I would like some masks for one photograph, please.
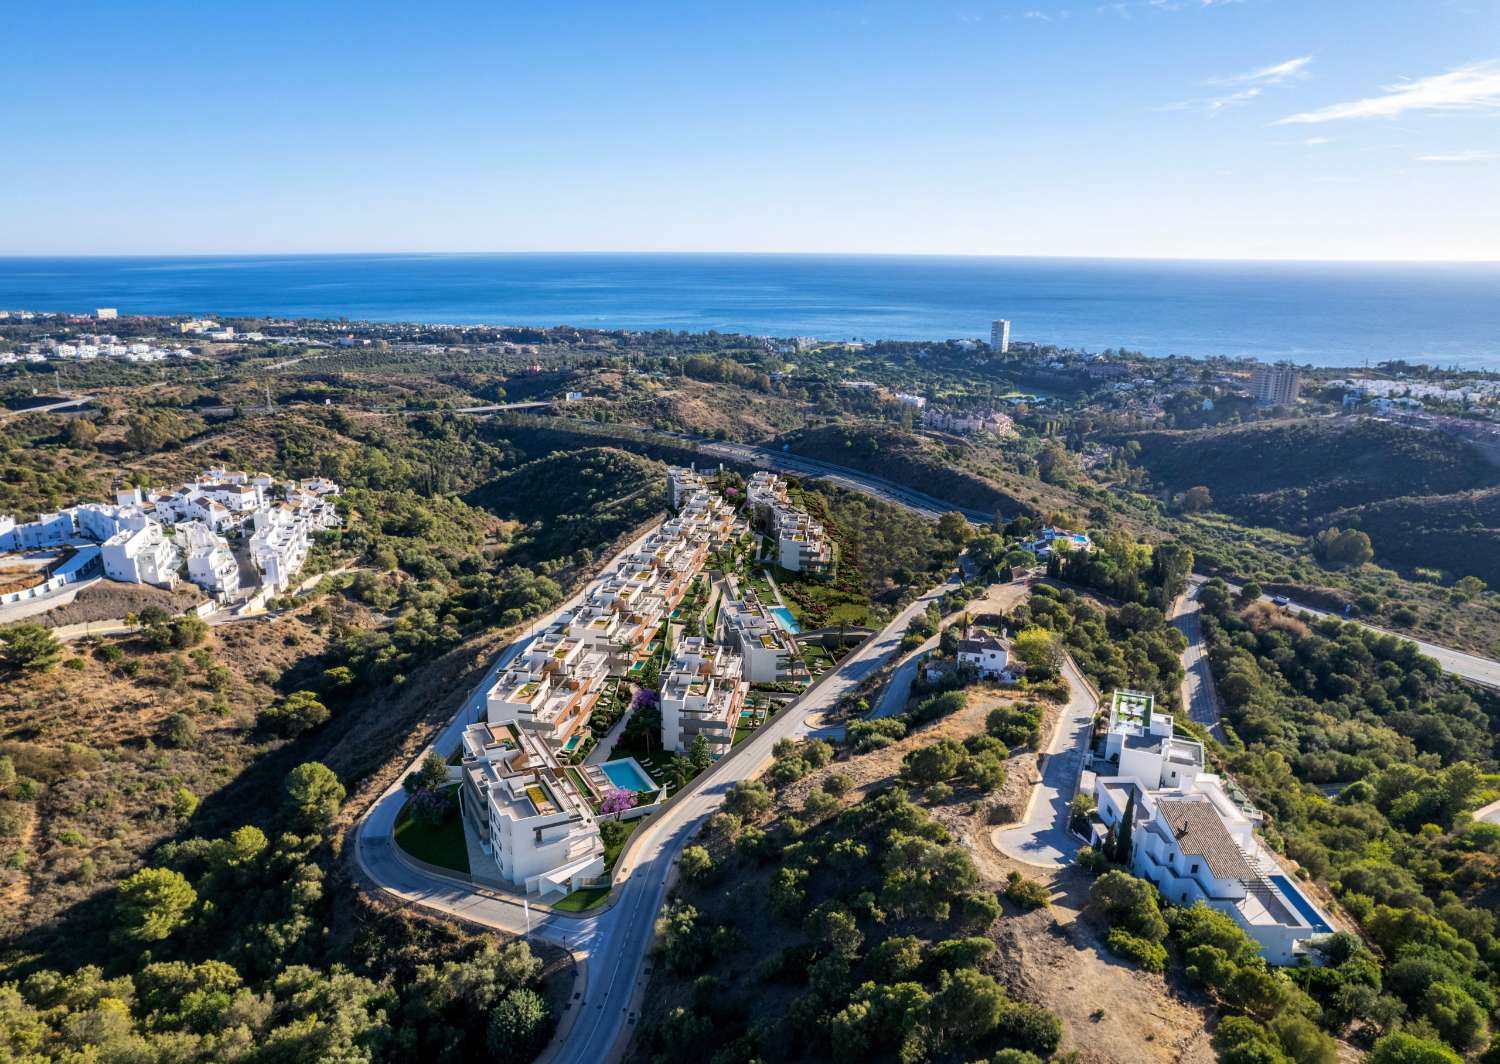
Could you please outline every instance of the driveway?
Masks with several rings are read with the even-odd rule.
[[[1071,862],[1082,843],[1068,831],[1069,807],[1083,765],[1097,703],[1071,659],[1065,659],[1063,674],[1070,686],[1070,699],[1059,716],[1048,746],[1041,779],[1032,791],[1025,814],[1019,824],[993,830],[992,841],[1000,851],[1017,860],[1041,867],[1057,869]]]

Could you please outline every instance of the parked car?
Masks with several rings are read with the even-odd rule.
[[[1271,600],[1275,606],[1284,608],[1290,605],[1290,599],[1284,595],[1273,596]]]

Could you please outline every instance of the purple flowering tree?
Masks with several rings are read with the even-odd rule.
[[[622,788],[613,788],[606,793],[601,803],[600,813],[606,815],[615,815],[631,809],[634,805],[636,800],[635,792]]]
[[[634,693],[629,707],[631,711],[649,710],[657,708],[659,701],[659,695],[657,691],[645,688],[637,688]]]
[[[419,823],[429,827],[435,827],[441,824],[450,811],[452,798],[448,789],[428,786],[419,790],[411,799],[411,817]]]

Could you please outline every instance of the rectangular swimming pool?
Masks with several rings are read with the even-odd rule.
[[[798,634],[801,630],[799,625],[791,611],[785,607],[773,607],[771,611],[785,631],[791,634]]]
[[[1323,934],[1332,933],[1333,929],[1286,875],[1273,875],[1268,877],[1281,893],[1298,911],[1316,933]]]
[[[612,784],[619,788],[637,792],[655,792],[658,788],[638,762],[633,758],[624,758],[602,763],[599,767]]]

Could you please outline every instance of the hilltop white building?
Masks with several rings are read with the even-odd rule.
[[[767,526],[775,540],[778,565],[789,571],[830,574],[836,565],[834,548],[823,527],[800,508],[791,504],[785,483],[781,478],[770,472],[758,471],[751,476],[747,489],[747,498],[757,518]]]
[[[1263,817],[1229,782],[1205,770],[1203,744],[1173,735],[1173,717],[1156,711],[1151,695],[1119,690],[1113,694],[1105,743],[1105,759],[1119,763],[1114,775],[1097,775],[1093,790],[1100,822],[1094,825],[1094,843],[1119,837],[1126,814],[1131,816],[1129,865],[1134,874],[1155,884],[1169,902],[1180,904],[1204,903],[1230,917],[1258,943],[1267,962],[1283,965],[1316,959],[1311,946],[1334,927],[1277,863],[1253,832]]]
[[[137,528],[128,528],[113,535],[102,544],[101,557],[105,573],[109,578],[124,582],[148,584],[168,588],[175,587],[182,556],[161,525],[151,520]]]
[[[175,527],[185,555],[189,581],[227,602],[238,593],[240,586],[240,573],[239,566],[227,542],[203,522],[189,521]]]

